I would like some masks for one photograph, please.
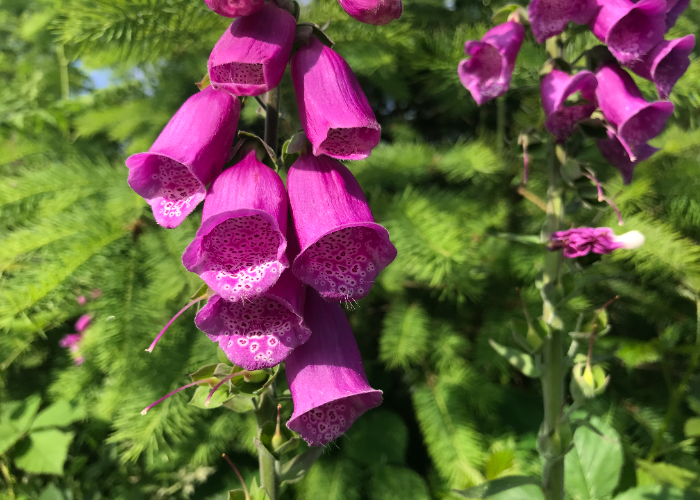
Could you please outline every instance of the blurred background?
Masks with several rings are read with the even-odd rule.
[[[125,157],[146,150],[205,73],[209,52],[229,22],[208,10],[201,0],[0,0],[0,498],[54,500],[147,499],[223,499],[240,484],[220,455],[228,453],[249,481],[257,471],[254,417],[221,409],[206,410],[187,404],[192,393],[181,392],[142,417],[143,407],[184,383],[199,366],[217,362],[217,347],[193,326],[194,311],[188,311],[172,326],[153,353],[143,352],[161,328],[201,285],[181,266],[181,254],[198,227],[201,207],[176,230],[157,227],[147,204],[127,187]],[[542,266],[543,247],[536,243],[545,216],[538,204],[546,192],[545,148],[531,147],[530,178],[523,190],[523,156],[517,140],[522,131],[543,130],[538,74],[546,53],[528,36],[518,59],[510,93],[479,108],[459,82],[456,71],[466,39],[478,39],[489,28],[495,5],[487,0],[406,0],[402,19],[380,28],[352,21],[333,0],[314,0],[303,6],[301,21],[331,22],[327,32],[358,77],[383,128],[383,140],[368,160],[348,164],[367,194],[378,222],[387,226],[399,253],[366,299],[347,308],[372,386],[384,391],[384,404],[361,417],[346,436],[329,446],[304,481],[285,489],[283,498],[345,500],[451,499],[449,491],[506,475],[541,473],[536,439],[542,416],[539,382],[515,370],[489,346],[489,338],[511,347],[513,330],[526,319],[516,287],[533,318],[541,313],[541,301],[534,282]],[[598,201],[593,183],[578,183],[568,209],[581,208],[570,223],[613,227],[618,234],[637,228],[648,241],[640,250],[567,261],[581,293],[568,301],[565,319],[571,325],[618,294],[621,298],[608,309],[609,326],[596,341],[595,359],[612,377],[606,393],[585,409],[606,420],[621,438],[623,466],[617,492],[639,484],[675,485],[692,498],[700,494],[700,402],[698,304],[700,289],[700,129],[700,65],[695,58],[671,97],[677,109],[664,134],[653,143],[664,149],[636,169],[633,184],[624,187],[618,172],[601,158],[592,138],[576,137],[574,147],[582,164],[594,170],[621,211],[626,225],[619,229],[613,209]],[[301,128],[289,76],[283,80],[280,144]],[[694,0],[669,36],[699,33],[700,1]],[[82,314],[92,315],[77,353],[58,345]],[[245,103],[239,128],[262,135],[263,118],[252,98]],[[566,56],[570,61],[597,41],[582,30],[571,35]],[[650,82],[638,81],[651,100],[656,94]]]

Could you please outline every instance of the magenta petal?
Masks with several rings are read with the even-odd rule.
[[[525,28],[512,20],[493,28],[486,33],[480,42],[470,41],[465,42],[465,53],[472,58],[460,61],[458,73],[461,82],[479,105],[506,93],[509,87],[516,59],[525,35]]]
[[[264,6],[264,0],[204,0],[207,6],[213,11],[221,16],[235,18],[233,17],[248,16],[259,11]]]
[[[608,254],[615,250],[624,246],[623,244],[615,240],[615,235],[611,228],[599,228],[581,227],[553,233],[550,237],[551,241],[561,243],[563,247],[563,256],[567,258],[575,258],[584,256],[591,252],[598,254]]]
[[[542,43],[547,39],[562,33],[566,29],[568,22],[574,22],[581,25],[587,24],[595,14],[597,8],[595,0],[580,0],[576,1],[566,0],[532,0],[528,8],[528,15],[532,31],[538,43]]]
[[[315,155],[326,155],[345,160],[359,160],[367,158],[372,150],[379,142],[381,135],[381,129],[363,91],[351,69],[343,58],[313,36],[309,43],[301,48],[291,57],[291,73],[297,100],[302,127],[311,144]]]
[[[82,338],[82,334],[68,334],[63,337],[59,342],[59,346],[63,348],[71,348],[79,343]]]
[[[601,139],[597,140],[597,145],[601,153],[607,161],[621,172],[625,184],[629,184],[632,180],[634,167],[640,162],[646,160],[659,150],[647,144],[638,145],[636,148],[637,157],[634,161],[630,158],[629,154],[616,135],[609,131],[608,134],[609,139]]]
[[[595,36],[606,44],[614,56],[622,63],[629,63],[640,58],[647,53],[658,43],[662,41],[665,30],[665,20],[666,0],[642,0],[636,3],[629,0],[597,0],[597,14],[589,24]]]
[[[361,22],[374,25],[384,25],[396,19],[400,18],[402,11],[402,4],[401,0],[339,0],[341,7],[353,18]]]
[[[76,331],[80,333],[84,330],[90,325],[91,321],[91,316],[88,314],[83,314],[77,321],[75,325],[75,327]]]
[[[670,30],[676,23],[679,16],[686,10],[690,3],[690,0],[666,0],[666,31]]]
[[[307,289],[305,317],[312,333],[308,341],[291,352],[285,363],[286,373],[294,405],[294,412],[286,426],[296,432],[312,446],[323,445],[335,439],[347,431],[357,418],[366,411],[382,403],[382,391],[371,389],[365,375],[360,353],[347,318],[340,305],[327,303],[313,290]]]
[[[296,22],[293,16],[272,2],[267,2],[261,10],[249,16],[236,19],[224,33],[212,50],[208,63],[208,69],[212,87],[241,96],[255,96],[260,95],[279,85],[290,57],[295,34]]]
[[[543,78],[541,85],[541,96],[546,118],[545,125],[548,131],[555,135],[558,142],[564,142],[575,131],[576,123],[589,117],[596,108],[595,93],[597,82],[595,75],[588,71],[583,71],[573,76],[559,70],[554,69]],[[589,103],[569,106],[565,105],[566,99],[579,91],[582,97]]]
[[[205,197],[206,187],[221,171],[232,145],[240,112],[240,101],[226,92],[219,92],[209,87],[188,99],[171,119],[147,153],[134,154],[125,161],[130,170],[128,180],[130,187],[151,205],[157,223],[169,229],[178,226]]]
[[[681,38],[668,41],[664,40],[655,47],[642,60],[633,62],[629,65],[630,69],[643,78],[653,81],[657,89],[660,98],[667,99],[676,83],[687,70],[690,64],[689,56],[695,45],[695,38],[692,34]]]
[[[193,242],[188,246],[183,255],[183,264],[189,271],[197,273],[212,290],[228,301],[249,300],[263,293],[276,283],[288,263],[285,250],[287,244],[284,236],[287,224],[287,198],[282,181],[275,172],[256,159],[254,151],[249,151],[241,161],[221,174],[211,186],[204,204],[202,223]]]
[[[292,267],[295,274],[305,283],[315,288],[327,300],[337,301],[363,298],[368,294],[376,277],[396,256],[396,251],[385,228],[375,223],[370,209],[358,183],[349,170],[339,162],[328,157],[304,154],[289,169],[287,181],[291,210],[301,250]]]

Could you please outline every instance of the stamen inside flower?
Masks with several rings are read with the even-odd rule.
[[[265,84],[263,65],[264,64],[234,62],[213,66],[210,77],[213,83],[231,83],[238,84],[261,85]]]
[[[337,157],[344,158],[356,155],[368,155],[370,150],[377,144],[377,137],[381,132],[373,128],[365,127],[350,127],[348,128],[333,128],[328,131],[326,138],[320,145],[318,154],[326,154]]]
[[[357,418],[358,413],[353,404],[354,395],[336,400],[315,408],[303,414],[298,418],[302,421],[294,427],[302,427],[296,430],[310,445],[324,445],[336,439],[347,431]]]

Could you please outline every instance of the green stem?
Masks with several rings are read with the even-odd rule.
[[[62,100],[68,100],[70,95],[69,80],[68,65],[68,61],[65,56],[65,53],[63,44],[59,44],[56,48],[60,69],[61,89]]]
[[[269,90],[266,96],[266,110],[265,123],[264,140],[277,155],[278,132],[279,120],[279,110],[280,92],[279,87]]]

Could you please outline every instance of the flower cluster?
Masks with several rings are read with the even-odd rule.
[[[80,346],[84,333],[91,323],[92,317],[88,314],[82,314],[75,324],[76,333],[68,334],[63,337],[59,342],[60,347],[69,349],[69,351],[74,355],[74,363],[77,365],[81,365],[84,361],[84,357],[79,352]],[[81,303],[80,299],[82,296],[78,298],[78,302]]]
[[[178,226],[203,200],[202,223],[182,257],[183,266],[200,276],[208,287],[207,302],[196,315],[195,323],[236,365],[250,371],[273,367],[286,360],[287,377],[296,409],[288,425],[312,445],[326,444],[341,435],[363,412],[381,403],[381,392],[369,387],[354,337],[339,302],[359,300],[368,294],[378,274],[397,256],[386,229],[375,223],[366,199],[352,173],[339,160],[366,159],[380,140],[380,126],[352,70],[317,28],[299,24],[282,2],[253,0],[206,0],[207,5],[218,14],[236,18],[213,48],[208,63],[210,85],[184,103],[148,151],[128,158],[130,186],[151,205],[156,222],[167,229]],[[242,140],[233,148],[241,105],[239,97],[260,95],[278,86],[289,62],[306,144],[288,171],[286,188],[278,173],[263,163],[266,149],[253,139]],[[401,15],[401,0],[339,1],[353,18],[372,24],[384,24]]]

